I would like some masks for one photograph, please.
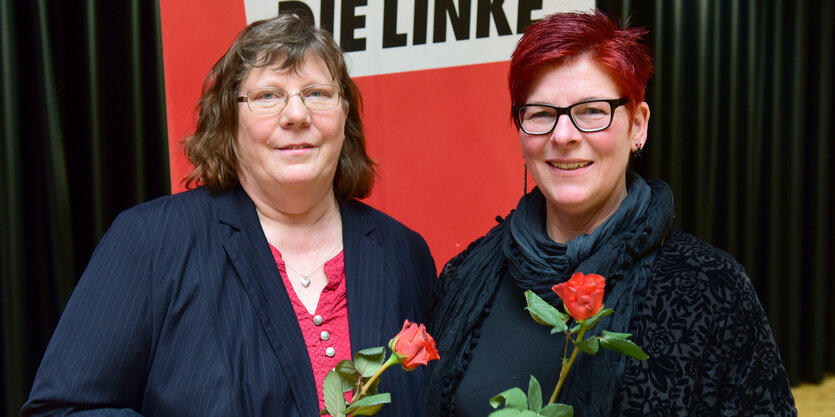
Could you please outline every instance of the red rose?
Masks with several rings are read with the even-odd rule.
[[[432,360],[440,359],[434,339],[427,333],[424,325],[410,322],[406,319],[402,329],[395,338],[396,342],[392,350],[403,359],[401,363],[403,368],[408,371],[416,369],[418,366],[425,365]]]
[[[561,298],[569,313],[575,320],[585,320],[595,315],[602,308],[605,284],[605,279],[602,275],[592,274],[585,275],[577,271],[567,282],[553,286],[552,290]]]

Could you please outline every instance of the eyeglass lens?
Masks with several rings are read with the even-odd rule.
[[[247,103],[251,111],[258,113],[276,113],[281,111],[286,105],[291,97],[295,95],[299,96],[306,107],[311,110],[326,110],[337,106],[340,99],[340,92],[338,86],[331,84],[318,84],[305,87],[297,93],[291,94],[281,89],[269,87],[250,90],[247,94]]]
[[[605,129],[611,123],[613,113],[610,101],[602,100],[575,104],[569,107],[568,114],[573,124],[582,131],[593,131]],[[545,134],[551,132],[555,127],[559,116],[557,108],[543,105],[525,105],[520,108],[518,118],[523,131],[529,134]]]

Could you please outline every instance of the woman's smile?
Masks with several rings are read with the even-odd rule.
[[[576,171],[586,167],[587,167],[594,163],[590,161],[580,162],[566,162],[548,161],[547,164],[554,168],[561,170],[568,171]]]
[[[306,143],[300,143],[298,144],[290,144],[281,146],[277,148],[281,155],[294,157],[307,156],[313,153],[317,148],[313,145]]]

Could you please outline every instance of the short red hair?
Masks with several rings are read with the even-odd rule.
[[[611,76],[620,89],[622,96],[628,99],[627,109],[631,115],[638,104],[644,101],[647,83],[653,72],[653,61],[650,51],[642,37],[649,32],[643,28],[619,28],[609,17],[598,9],[592,13],[581,13],[575,12],[555,13],[530,25],[518,43],[512,55],[508,78],[509,89],[513,106],[525,104],[533,77],[538,69],[545,65],[558,64],[566,60],[584,56],[589,57],[609,70]]]

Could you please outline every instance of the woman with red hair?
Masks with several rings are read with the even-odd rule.
[[[512,113],[525,163],[537,185],[503,221],[444,266],[435,292],[430,330],[437,340],[441,361],[432,367],[427,392],[427,416],[486,416],[493,410],[488,400],[511,387],[526,388],[531,374],[541,382],[546,397],[558,379],[566,337],[534,322],[525,310],[524,290],[531,290],[556,306],[559,302],[551,288],[579,272],[605,276],[605,306],[615,311],[589,332],[594,336],[602,330],[633,334],[633,341],[650,356],[645,362],[609,351],[579,355],[556,401],[574,406],[575,416],[685,416],[796,415],[787,375],[764,312],[744,269],[729,255],[672,226],[674,200],[669,186],[658,180],[647,181],[628,169],[630,157],[638,157],[646,142],[650,110],[643,96],[654,66],[641,28],[620,28],[601,12],[556,14],[530,25],[512,55],[509,74]]]

